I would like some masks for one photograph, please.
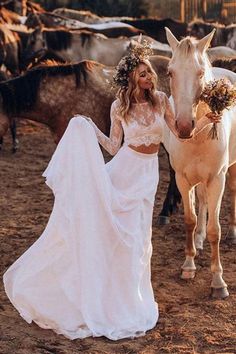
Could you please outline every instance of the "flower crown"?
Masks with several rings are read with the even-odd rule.
[[[137,66],[142,60],[147,60],[153,53],[152,49],[151,48],[151,43],[146,40],[142,40],[142,43],[141,40],[141,34],[139,38],[140,39],[134,43],[132,48],[130,49],[130,53],[122,58],[118,64],[116,68],[116,72],[114,76],[113,77],[113,81],[116,86],[120,86],[122,88],[126,88],[128,87],[129,75]]]

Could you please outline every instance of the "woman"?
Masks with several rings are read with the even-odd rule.
[[[154,327],[158,319],[158,308],[154,298],[151,282],[150,263],[152,250],[151,239],[151,230],[154,199],[159,178],[158,169],[158,150],[163,137],[164,119],[176,135],[174,117],[168,99],[164,93],[156,91],[156,75],[147,59],[151,49],[146,45],[138,44],[129,55],[123,58],[118,66],[114,79],[119,88],[116,101],[111,105],[111,123],[110,138],[106,137],[89,118],[77,116],[71,120],[44,174],[47,184],[54,190],[55,202],[47,227],[41,236],[7,271],[4,276],[5,289],[9,299],[27,322],[33,321],[43,328],[49,328],[71,339],[103,335],[113,340],[144,335],[146,331]],[[115,157],[105,166],[98,142]],[[202,118],[196,131],[209,122],[209,118]],[[120,148],[124,136],[124,145]]]

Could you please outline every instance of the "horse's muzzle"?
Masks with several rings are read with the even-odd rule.
[[[194,120],[188,120],[184,121],[180,120],[176,120],[175,124],[176,126],[176,128],[179,138],[184,139],[189,139],[192,137],[192,133],[195,126],[195,124]]]

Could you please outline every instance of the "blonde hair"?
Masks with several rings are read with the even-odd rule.
[[[157,77],[156,73],[152,67],[150,62],[147,60],[142,60],[129,75],[128,87],[124,88],[120,87],[118,91],[116,97],[119,99],[120,103],[118,109],[121,116],[125,121],[127,123],[129,119],[129,111],[131,108],[132,101],[137,98],[140,92],[138,81],[139,77],[137,75],[137,68],[138,68],[140,64],[142,64],[146,65],[149,69],[152,75],[152,83],[153,85],[151,89],[147,90],[145,90],[145,94],[147,101],[149,101],[152,106],[155,107],[157,103],[157,100],[155,96],[155,91],[157,87]]]

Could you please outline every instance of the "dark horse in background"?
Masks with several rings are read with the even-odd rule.
[[[14,153],[17,151],[18,147],[18,140],[16,136],[16,121],[13,117],[12,120],[10,117],[9,125],[10,131],[11,133],[13,146],[12,147],[12,152]],[[3,82],[9,79],[9,75],[5,74],[7,73],[3,71],[0,71],[0,82]],[[3,136],[0,136],[0,150],[2,150],[3,142]]]
[[[144,31],[147,35],[162,43],[167,43],[167,41],[165,31],[165,27],[167,27],[171,29],[171,30],[175,35],[177,39],[181,39],[187,35],[187,30],[188,24],[184,22],[177,21],[170,18],[165,18],[167,19],[156,20],[158,19],[142,19],[126,20],[122,20],[122,22],[127,23],[139,29]]]
[[[191,22],[188,24],[188,30],[187,30],[189,35],[198,38],[196,39],[200,39],[202,38],[208,34],[214,29],[216,30],[211,45],[212,47],[219,46],[226,46],[236,50],[236,24],[233,24],[226,26],[216,23],[210,23],[204,22],[200,20],[196,20]]]

